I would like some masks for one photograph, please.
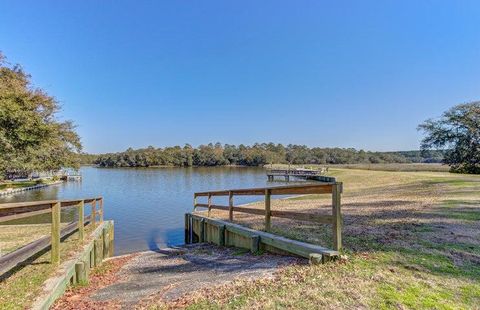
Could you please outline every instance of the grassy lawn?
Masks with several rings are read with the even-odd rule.
[[[19,188],[33,186],[38,184],[37,181],[24,181],[20,182],[8,182],[0,183],[0,190],[4,190],[9,188],[16,189],[14,188]]]
[[[13,189],[34,186],[40,184],[47,184],[54,183],[55,181],[48,179],[37,179],[39,180],[24,181],[14,182],[8,181],[0,182],[0,191],[8,189]]]
[[[55,267],[50,262],[50,253],[49,251],[32,261],[26,262],[24,267],[19,270],[11,276],[5,279],[0,279],[0,309],[24,309],[28,308],[41,291],[42,285],[46,280],[55,274]],[[61,252],[61,262],[73,257],[75,250],[82,244],[77,235],[79,234],[75,233],[61,243],[60,254]],[[87,225],[85,231],[86,236],[90,235],[93,231],[92,225]],[[36,233],[41,233],[42,230],[37,230]],[[88,242],[87,237],[83,244]],[[43,225],[49,227],[50,229],[50,225]],[[45,230],[46,227],[41,228]]]
[[[151,308],[173,308],[179,306],[194,309],[280,309],[286,308],[305,309],[356,309],[360,308],[391,309],[480,309],[480,176],[459,175],[442,172],[394,172],[331,168],[329,173],[345,184],[342,202],[344,221],[344,258],[338,262],[317,266],[296,266],[283,268],[274,278],[255,281],[238,281],[228,285],[207,289],[193,294],[172,304],[154,303]],[[276,233],[292,238],[331,247],[330,226],[272,218],[273,228]],[[330,197],[323,195],[298,197],[294,199],[275,200],[271,209],[306,211],[329,214]],[[257,229],[263,229],[263,218],[244,214],[235,214],[235,221]],[[215,216],[226,218],[227,213],[218,211]]]
[[[448,172],[450,167],[437,163],[379,163],[377,164],[347,164],[325,165],[295,165],[281,164],[265,165],[265,168],[283,169],[292,168],[290,169],[301,168],[317,169],[319,168],[328,167],[330,171],[337,169],[358,169],[363,170],[386,171],[413,172],[422,172],[426,171],[439,172]]]
[[[4,255],[17,249],[31,242],[41,238],[45,236],[50,236],[51,232],[51,224],[30,224],[28,225],[0,225],[0,256]],[[67,226],[67,223],[61,223],[61,227]]]

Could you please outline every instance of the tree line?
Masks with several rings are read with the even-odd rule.
[[[268,143],[258,143],[251,145],[211,144],[195,147],[188,144],[184,146],[177,146],[161,148],[149,147],[135,150],[130,148],[123,152],[102,154],[98,155],[84,154],[82,158],[83,163],[93,164],[103,167],[137,167],[170,166],[184,167],[197,166],[221,166],[226,165],[259,166],[272,163],[299,164],[344,164],[367,163],[402,163],[441,162],[443,157],[443,151],[372,152],[350,148],[332,148],[308,147],[304,145],[287,145]]]

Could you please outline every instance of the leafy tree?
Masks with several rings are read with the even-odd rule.
[[[9,173],[16,172],[23,172],[57,170],[62,167],[79,167],[79,158],[78,154],[81,150],[80,138],[75,131],[73,123],[69,121],[59,121],[56,116],[60,108],[58,102],[44,91],[32,86],[29,75],[18,65],[11,66],[6,61],[5,57],[0,52],[0,174],[4,176]]]
[[[426,137],[422,141],[421,146],[422,150],[437,149],[445,150],[443,162],[451,167],[452,172],[456,172],[478,174],[480,173],[480,101],[465,104],[461,104],[454,107],[443,113],[442,117],[438,119],[430,119],[421,124],[418,128],[426,133]]]

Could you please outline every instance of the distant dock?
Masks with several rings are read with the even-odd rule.
[[[324,167],[322,170],[304,169],[267,169],[266,172],[269,182],[274,181],[275,177],[283,177],[287,182],[290,181],[290,177],[325,182],[336,182],[335,178],[331,177],[325,176],[326,169]]]

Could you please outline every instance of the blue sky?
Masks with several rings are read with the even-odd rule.
[[[61,117],[75,121],[87,152],[121,151],[128,147],[163,146],[217,142],[238,144],[260,142],[292,143],[328,147],[352,147],[370,150],[401,150],[418,149],[421,136],[415,127],[425,119],[438,116],[445,110],[456,104],[480,99],[480,1],[163,1],[0,1],[0,49],[12,63],[20,63],[32,75],[34,83],[56,97],[63,106]]]

